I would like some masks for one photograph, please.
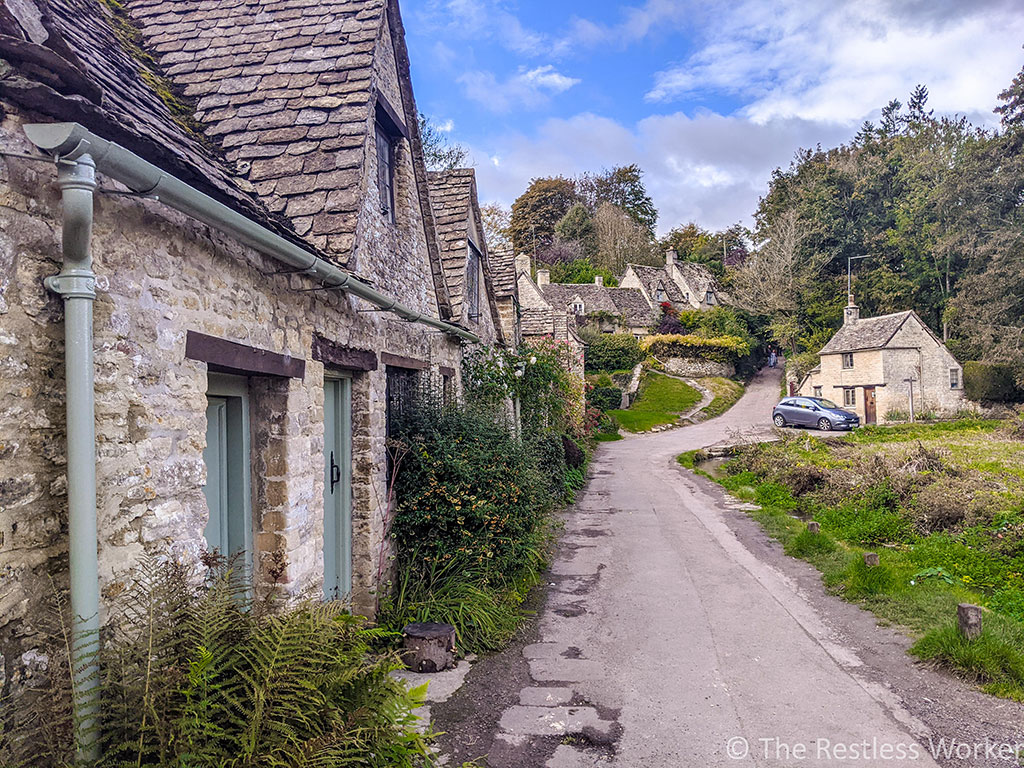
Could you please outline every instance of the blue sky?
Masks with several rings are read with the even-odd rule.
[[[471,152],[482,200],[510,204],[535,176],[576,173],[635,162],[645,169],[647,186],[661,213],[659,231],[693,220],[714,230],[739,221],[748,224],[774,167],[787,165],[798,147],[831,146],[848,139],[892,97],[903,99],[918,82],[928,86],[936,112],[966,114],[978,124],[994,125],[996,97],[1024,63],[1024,3],[1019,0],[801,0],[637,0],[633,3],[538,0],[404,0],[402,4],[418,106]]]

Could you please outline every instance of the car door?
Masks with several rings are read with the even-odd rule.
[[[815,407],[811,401],[800,397],[796,402],[796,408],[795,408],[797,423],[804,426],[810,426],[816,424],[817,416]]]

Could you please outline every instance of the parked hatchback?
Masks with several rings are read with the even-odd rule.
[[[816,397],[786,397],[773,410],[773,421],[777,427],[796,426],[810,427],[825,431],[836,429],[854,429],[860,425],[859,417],[855,413],[844,410],[830,400]]]

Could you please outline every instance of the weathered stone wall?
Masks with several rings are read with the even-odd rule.
[[[281,265],[157,203],[97,194],[93,249],[96,273],[110,281],[95,303],[96,407],[100,581],[105,597],[119,590],[126,573],[144,557],[176,557],[194,561],[203,549],[208,511],[203,493],[207,364],[185,358],[185,337],[191,330],[307,360],[303,380],[256,376],[249,379],[256,583],[295,594],[320,589],[323,558],[323,365],[311,359],[314,332],[342,345],[392,353],[459,370],[460,347],[429,327],[405,323],[348,295],[295,290],[313,287],[304,277],[273,275]],[[41,281],[60,270],[60,209],[53,164],[0,159],[0,643],[7,681],[16,676],[18,660],[36,644],[35,622],[50,590],[51,574],[60,587],[66,582],[66,501],[62,305]],[[384,528],[379,503],[385,499],[385,369],[355,375],[353,382],[354,609],[371,613]],[[368,187],[357,246],[359,268],[410,307],[437,313],[408,148],[399,154],[399,226],[384,223]],[[0,125],[0,146],[30,153],[17,116],[9,111]],[[284,563],[277,585],[268,584],[273,564]]]
[[[690,377],[706,377],[713,376],[730,378],[735,375],[735,368],[732,364],[694,358],[682,358],[670,357],[663,361],[666,371],[674,375]]]

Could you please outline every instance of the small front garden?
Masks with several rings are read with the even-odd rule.
[[[786,436],[779,442],[747,447],[727,463],[718,481],[735,495],[759,505],[750,514],[794,556],[808,561],[822,572],[824,584],[831,591],[868,608],[881,619],[900,626],[917,639],[911,653],[945,667],[994,694],[1024,701],[1024,446],[1020,424],[966,419],[947,423],[864,428],[839,440],[821,441],[809,436]],[[987,607],[982,637],[966,641],[955,628],[956,607],[962,601]],[[682,465],[701,468],[699,452],[681,455]],[[862,557],[866,551],[878,552],[880,565],[868,568]],[[808,531],[808,520],[819,522],[820,534]]]

